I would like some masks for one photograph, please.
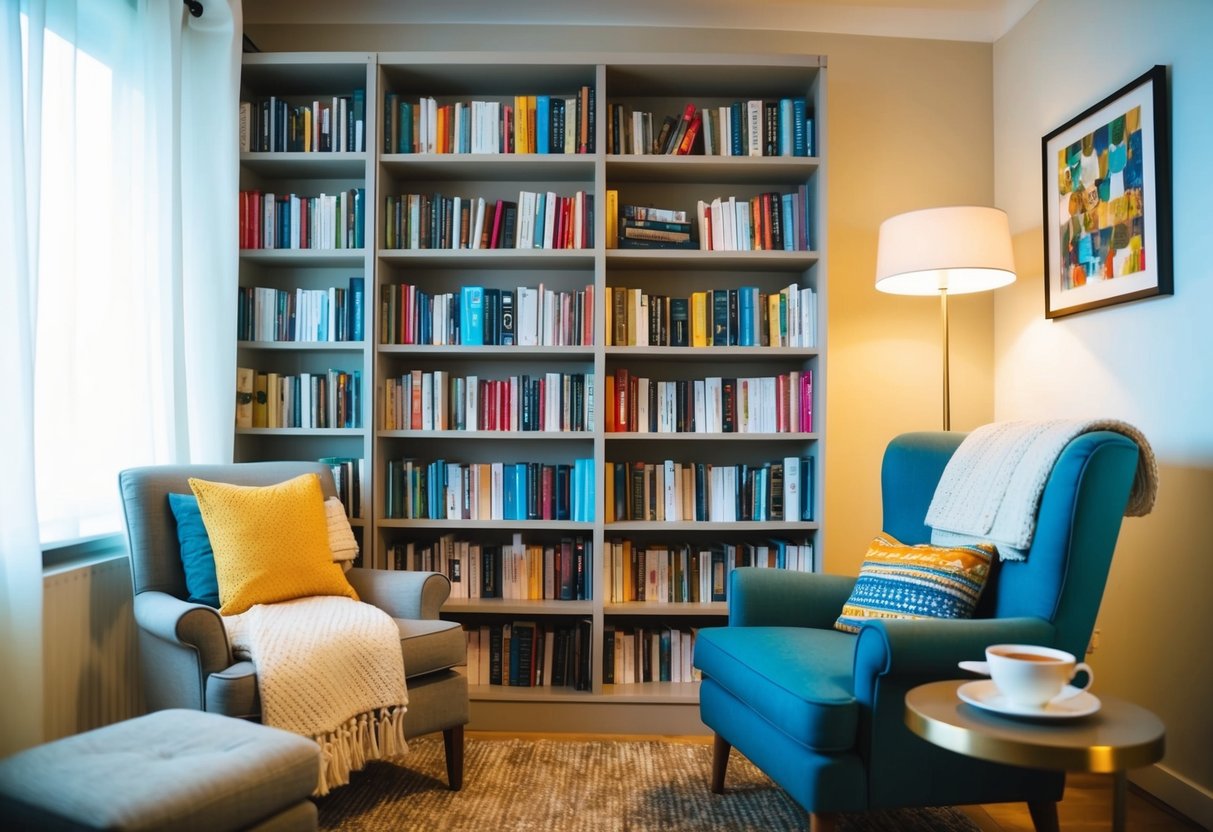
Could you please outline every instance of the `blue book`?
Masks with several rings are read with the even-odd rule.
[[[514,467],[516,501],[515,506],[515,515],[508,519],[519,520],[528,520],[528,492],[529,484],[527,463],[516,463]]]
[[[349,281],[348,298],[349,319],[347,328],[348,340],[353,341],[364,341],[365,302],[364,295],[364,277],[351,277]]]
[[[515,475],[515,468],[513,464],[506,463],[503,467],[502,490],[503,520],[517,520],[517,487]]]
[[[794,105],[791,98],[782,98],[779,103],[777,149],[779,156],[794,156]]]
[[[730,105],[731,125],[731,131],[730,142],[733,156],[739,156],[743,155],[742,145],[745,126],[745,115],[743,106],[741,102],[735,102]]]
[[[794,220],[794,201],[798,195],[790,193],[781,194],[783,240],[783,250],[792,251],[796,249],[796,230]]]
[[[806,124],[807,110],[807,101],[803,98],[797,98],[792,100],[793,112],[793,156],[805,156],[810,155],[808,149]]]
[[[352,115],[354,126],[354,133],[351,139],[351,149],[355,151],[366,151],[365,136],[365,91],[361,88],[355,88],[352,94]]]
[[[353,188],[354,220],[353,248],[361,248],[365,247],[365,229],[364,218],[365,188]]]
[[[738,346],[756,346],[754,319],[755,305],[757,297],[757,287],[741,287],[739,291],[739,327]]]
[[[477,286],[465,286],[461,288],[460,321],[460,341],[463,345],[480,346],[484,345],[484,288]]]
[[[533,248],[543,248],[545,236],[546,210],[546,202],[547,194],[539,191],[536,195],[534,221]]]
[[[397,153],[414,153],[413,140],[413,130],[414,114],[412,102],[401,102],[400,107],[398,141]]]
[[[550,97],[546,95],[538,95],[536,99],[536,152],[540,154],[547,154],[551,152],[551,110]]]

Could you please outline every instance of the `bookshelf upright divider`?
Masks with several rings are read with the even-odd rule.
[[[344,267],[363,273],[366,340],[359,346],[241,344],[241,361],[256,357],[285,370],[348,356],[361,362],[364,392],[359,431],[238,429],[237,446],[243,459],[361,454],[364,565],[380,568],[443,568],[457,586],[443,613],[468,629],[473,727],[486,729],[697,733],[698,683],[686,680],[695,631],[727,622],[722,582],[727,568],[746,564],[820,569],[825,392],[825,59],[815,56],[414,52],[245,56],[245,86],[257,93],[336,92],[361,71],[365,87],[366,153],[304,168],[299,153],[242,154],[242,186],[352,181],[365,189],[365,248],[354,253],[243,252],[241,286],[280,272],[320,283]],[[651,153],[666,115],[672,118],[683,153]],[[692,334],[695,322],[724,329]],[[782,480],[799,469],[795,489]]]

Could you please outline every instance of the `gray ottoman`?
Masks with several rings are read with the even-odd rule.
[[[26,750],[0,761],[0,828],[7,830],[157,830],[215,832],[230,830],[316,830],[317,810],[309,798],[318,781],[320,753],[315,742],[284,731],[241,720],[193,710],[164,710]]]

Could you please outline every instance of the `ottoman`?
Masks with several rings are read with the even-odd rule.
[[[318,783],[320,750],[312,740],[270,727],[200,711],[175,709],[160,711],[28,749],[0,761],[0,827],[7,829],[53,830],[170,830],[174,832],[240,830],[316,830],[318,812],[309,797]]]

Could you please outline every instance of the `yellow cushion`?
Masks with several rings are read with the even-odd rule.
[[[255,605],[273,603],[307,596],[332,595],[358,598],[339,565],[332,560],[322,489],[317,475],[311,473],[268,487],[241,486],[190,478],[189,483],[198,500],[199,507],[214,553],[221,614],[240,614]]]

